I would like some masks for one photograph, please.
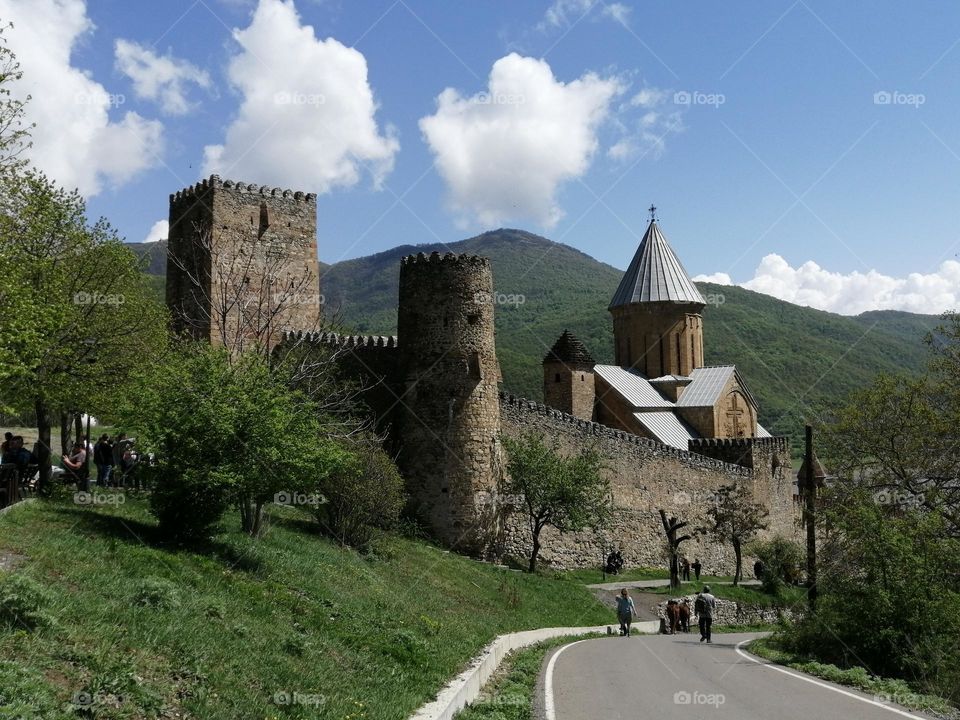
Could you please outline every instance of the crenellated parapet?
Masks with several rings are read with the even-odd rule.
[[[741,450],[753,448],[766,448],[778,451],[786,451],[789,446],[789,439],[785,437],[768,437],[758,438],[698,438],[689,440],[688,444],[690,451],[697,452],[701,449],[718,449]]]
[[[623,450],[640,448],[657,457],[671,458],[734,475],[748,477],[752,475],[751,469],[738,464],[721,460],[693,451],[685,451],[652,439],[639,436],[598,423],[579,418],[543,404],[502,392],[499,395],[502,408],[517,415],[537,416],[560,428],[571,430],[583,435],[607,439],[623,446]]]
[[[416,254],[403,257],[401,261],[401,268],[406,268],[412,266],[430,266],[443,264],[448,269],[452,266],[461,266],[466,269],[489,268],[491,264],[488,257],[462,254],[460,255],[450,252],[442,254],[435,251],[428,255],[421,252]]]
[[[214,174],[207,178],[170,195],[170,203],[177,203],[184,200],[199,197],[212,190],[222,190],[241,195],[258,195],[265,198],[269,197],[289,199],[300,202],[316,203],[316,193],[311,193],[232,180],[224,180],[218,175]]]
[[[320,332],[286,331],[283,336],[283,342],[288,345],[296,344],[325,345],[337,348],[343,348],[358,349],[362,348],[369,349],[381,348],[386,349],[393,349],[398,347],[397,336],[365,335],[348,335],[332,332]]]

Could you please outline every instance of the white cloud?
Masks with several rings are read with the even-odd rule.
[[[185,60],[176,58],[171,55],[163,56],[158,55],[149,48],[128,40],[120,39],[115,42],[115,59],[117,69],[131,79],[136,95],[141,98],[159,102],[162,110],[170,115],[184,115],[192,108],[187,98],[187,88],[191,83],[206,89],[211,86],[209,74]]]
[[[339,186],[355,186],[365,167],[378,185],[392,169],[399,144],[390,128],[382,135],[374,118],[377,107],[367,76],[367,65],[364,55],[332,38],[317,40],[312,26],[302,25],[292,0],[260,0],[249,27],[232,33],[241,50],[230,60],[228,76],[242,97],[239,112],[226,131],[225,143],[204,148],[204,173],[218,173],[228,177],[322,193]]]
[[[33,95],[27,107],[27,119],[37,124],[32,133],[33,147],[27,152],[31,162],[59,184],[69,188],[77,187],[87,197],[98,193],[105,184],[120,185],[156,163],[156,154],[162,151],[163,127],[159,121],[146,119],[134,112],[125,112],[119,120],[111,120],[110,111],[123,107],[124,95],[110,92],[87,72],[71,65],[71,55],[75,46],[93,31],[93,25],[86,13],[84,0],[0,0],[0,17],[16,26],[5,34],[23,69],[23,78],[11,87],[17,97]]]
[[[711,274],[705,274],[697,275],[692,279],[696,282],[703,282],[724,285],[732,285],[734,284],[730,275],[722,272],[718,272]]]
[[[622,3],[612,3],[604,5],[602,12],[603,16],[608,17],[619,23],[625,27],[629,27],[629,20],[632,8]]]
[[[904,277],[898,278],[882,274],[874,270],[844,274],[825,270],[811,260],[795,269],[778,254],[769,254],[762,259],[751,280],[737,284],[748,289],[770,295],[789,302],[847,315],[855,315],[868,310],[898,310],[919,313],[938,314],[947,310],[960,309],[960,262],[950,260],[943,262],[934,273],[911,273]],[[696,276],[695,280],[732,284],[730,277],[723,272],[710,275]]]
[[[436,166],[447,185],[453,209],[463,217],[474,216],[482,225],[495,226],[510,218],[531,218],[550,228],[564,215],[555,198],[560,184],[585,174],[598,147],[597,128],[609,114],[611,101],[625,89],[618,78],[602,78],[590,72],[569,83],[558,82],[546,61],[511,54],[494,62],[486,91],[467,97],[448,87],[437,98],[437,112],[420,120],[421,130],[435,157]]]
[[[150,243],[168,239],[169,231],[169,224],[168,220],[158,220],[153,224],[143,242],[146,243]]]
[[[606,3],[601,0],[553,0],[536,28],[542,31],[546,31],[557,28],[569,26],[578,22],[591,14],[595,7],[601,7],[599,15],[594,17],[610,19],[626,27],[629,27],[629,19],[632,8],[622,2]]]
[[[684,130],[681,113],[669,102],[670,97],[667,91],[651,87],[645,87],[635,94],[618,109],[618,126],[621,138],[607,150],[607,156],[614,160],[623,162],[636,161],[641,155],[657,159],[666,148],[666,138],[670,135]],[[639,118],[634,119],[630,113],[645,111]]]

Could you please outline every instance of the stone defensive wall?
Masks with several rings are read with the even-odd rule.
[[[733,441],[755,446],[763,463],[754,469],[695,452],[686,451],[569,415],[536,402],[500,393],[502,433],[511,438],[530,431],[558,439],[562,451],[574,452],[593,447],[602,455],[613,494],[614,516],[609,526],[598,533],[591,530],[561,534],[548,527],[542,533],[541,559],[555,568],[598,567],[612,548],[621,550],[627,566],[664,566],[666,541],[658,510],[690,523],[682,535],[706,524],[706,509],[713,503],[717,489],[736,483],[752,487],[755,496],[771,510],[771,529],[792,532],[794,511],[790,490],[792,479],[789,469],[789,443],[783,438]],[[691,559],[700,558],[705,573],[733,573],[733,548],[709,538],[694,538],[681,544],[681,554]],[[513,511],[514,497],[491,498],[491,502],[501,501],[508,515],[502,549],[503,555],[526,557],[531,543],[523,511]],[[766,468],[774,465],[771,454],[787,467],[774,476]]]
[[[311,193],[286,189],[230,180],[224,180],[218,175],[214,175],[169,195],[170,204],[201,196],[211,189],[219,189],[228,190],[238,194],[245,194],[258,195],[264,197],[282,198],[315,203],[317,197],[315,193]]]

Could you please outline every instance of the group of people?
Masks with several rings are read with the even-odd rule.
[[[102,487],[114,486],[122,487],[129,476],[137,460],[134,448],[135,439],[129,438],[122,431],[114,439],[105,433],[101,435],[96,444],[91,444],[87,436],[73,443],[69,451],[61,456],[61,462],[66,481],[77,483],[78,489],[89,490],[88,459],[92,458],[97,470],[97,484]],[[0,450],[0,459],[2,463],[16,465],[22,472],[27,466],[37,464],[37,448],[32,452],[26,449],[23,437],[6,431]],[[54,474],[60,473],[59,469],[54,468]]]
[[[696,581],[699,581],[702,569],[702,564],[697,557],[692,565],[687,558],[683,557],[680,562],[680,568],[681,580],[686,581],[690,581],[691,578],[690,573],[691,569],[694,570]]]
[[[711,635],[713,615],[716,609],[716,597],[711,594],[709,585],[704,585],[702,591],[696,595],[693,609],[697,616],[700,635],[700,642],[712,643]],[[630,637],[632,621],[637,615],[633,599],[629,595],[627,589],[623,587],[616,599],[618,620],[620,625],[620,636]],[[690,614],[689,603],[685,599],[682,604],[672,600],[668,602],[671,632],[675,632],[678,628],[687,633]]]

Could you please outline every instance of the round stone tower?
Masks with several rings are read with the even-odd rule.
[[[500,421],[498,389],[500,374],[494,342],[494,311],[491,268],[488,258],[435,253],[404,257],[399,280],[398,339],[404,384],[401,399],[399,464],[406,477],[413,507],[443,543],[465,552],[480,555],[486,553],[499,536],[499,524],[491,513],[503,467],[499,445]]]

